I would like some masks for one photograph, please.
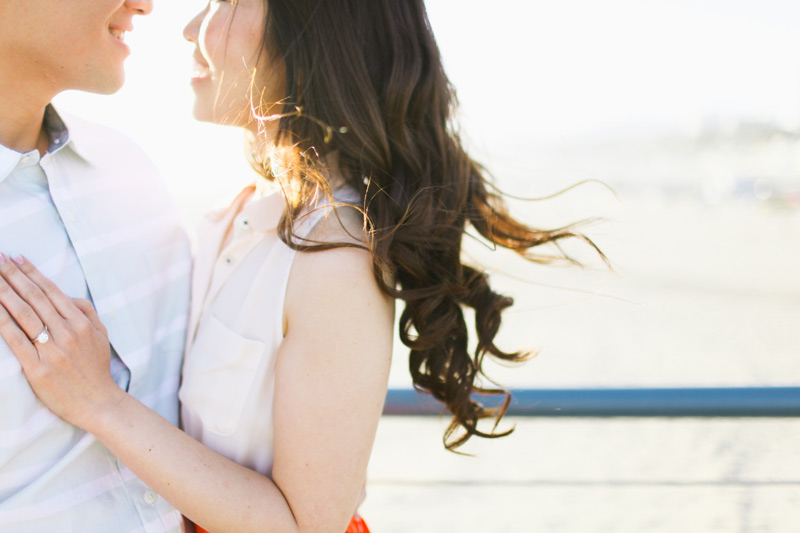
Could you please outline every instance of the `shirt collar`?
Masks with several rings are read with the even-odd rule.
[[[17,166],[23,155],[0,144],[0,182],[2,182]]]
[[[61,150],[70,142],[70,134],[69,130],[52,104],[48,104],[45,110],[43,125],[49,135],[50,143],[47,153],[53,154]]]
[[[286,210],[286,201],[280,189],[276,187],[271,190],[257,184],[254,190],[254,195],[243,207],[241,213],[237,218],[237,227],[246,227],[258,231],[269,231],[278,227],[281,218]],[[326,214],[336,205],[342,203],[358,205],[359,194],[347,185],[333,191],[332,199],[320,192],[312,201],[313,206],[301,210],[306,215],[321,208]],[[302,218],[297,222],[302,223]]]
[[[254,198],[243,207],[240,217],[241,223],[247,225],[252,229],[258,231],[268,231],[277,228],[285,209],[285,201],[282,192],[277,189],[260,198]]]
[[[48,104],[45,110],[43,122],[43,126],[46,130],[50,139],[50,145],[46,155],[53,155],[68,146],[79,155],[70,136],[70,131],[61,117],[52,105]],[[13,170],[20,164],[25,154],[15,151],[0,144],[0,182],[10,175]]]

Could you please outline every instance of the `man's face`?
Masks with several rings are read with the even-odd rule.
[[[112,93],[120,88],[124,80],[123,62],[130,52],[124,41],[124,33],[133,30],[132,22],[134,15],[151,13],[153,0],[1,0],[0,5],[0,56],[0,64],[5,72],[13,72],[23,85],[27,82],[45,83],[52,92],[75,89],[99,93]]]

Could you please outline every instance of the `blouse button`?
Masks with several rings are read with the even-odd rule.
[[[151,491],[148,491],[144,493],[143,499],[146,503],[150,505],[154,505],[157,501],[159,497],[155,492]]]

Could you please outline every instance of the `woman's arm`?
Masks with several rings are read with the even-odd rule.
[[[92,307],[85,302],[72,302],[24,259],[17,265],[0,257],[0,333],[17,356],[35,392],[56,414],[96,435],[130,469],[181,512],[210,531],[308,531],[341,533],[346,527],[358,499],[385,393],[391,348],[392,304],[380,291],[372,276],[368,253],[349,249],[298,255],[287,294],[287,332],[278,354],[275,405],[275,455],[272,480],[237,464],[203,446],[117,387],[108,372],[109,348],[104,329]],[[48,343],[30,343],[46,323],[52,337]]]
[[[343,532],[356,507],[366,479],[366,469],[386,394],[392,349],[394,301],[382,293],[374,279],[371,256],[363,250],[347,248],[320,252],[296,254],[286,294],[286,334],[277,358],[274,421],[275,440],[273,478],[291,503],[297,522],[310,531],[322,531],[322,517],[335,514]]]

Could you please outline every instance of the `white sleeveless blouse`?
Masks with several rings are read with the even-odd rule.
[[[254,198],[255,186],[244,189],[228,209],[206,217],[199,229],[200,246],[196,255],[193,277],[191,311],[180,393],[182,426],[187,433],[211,449],[242,465],[265,475],[271,475],[273,460],[273,407],[276,353],[283,338],[283,313],[286,288],[295,252],[279,239],[277,226],[284,209],[284,201],[280,190],[262,198]],[[331,208],[313,210],[295,223],[295,233],[303,238]],[[232,233],[229,243],[221,250],[229,227]]]

